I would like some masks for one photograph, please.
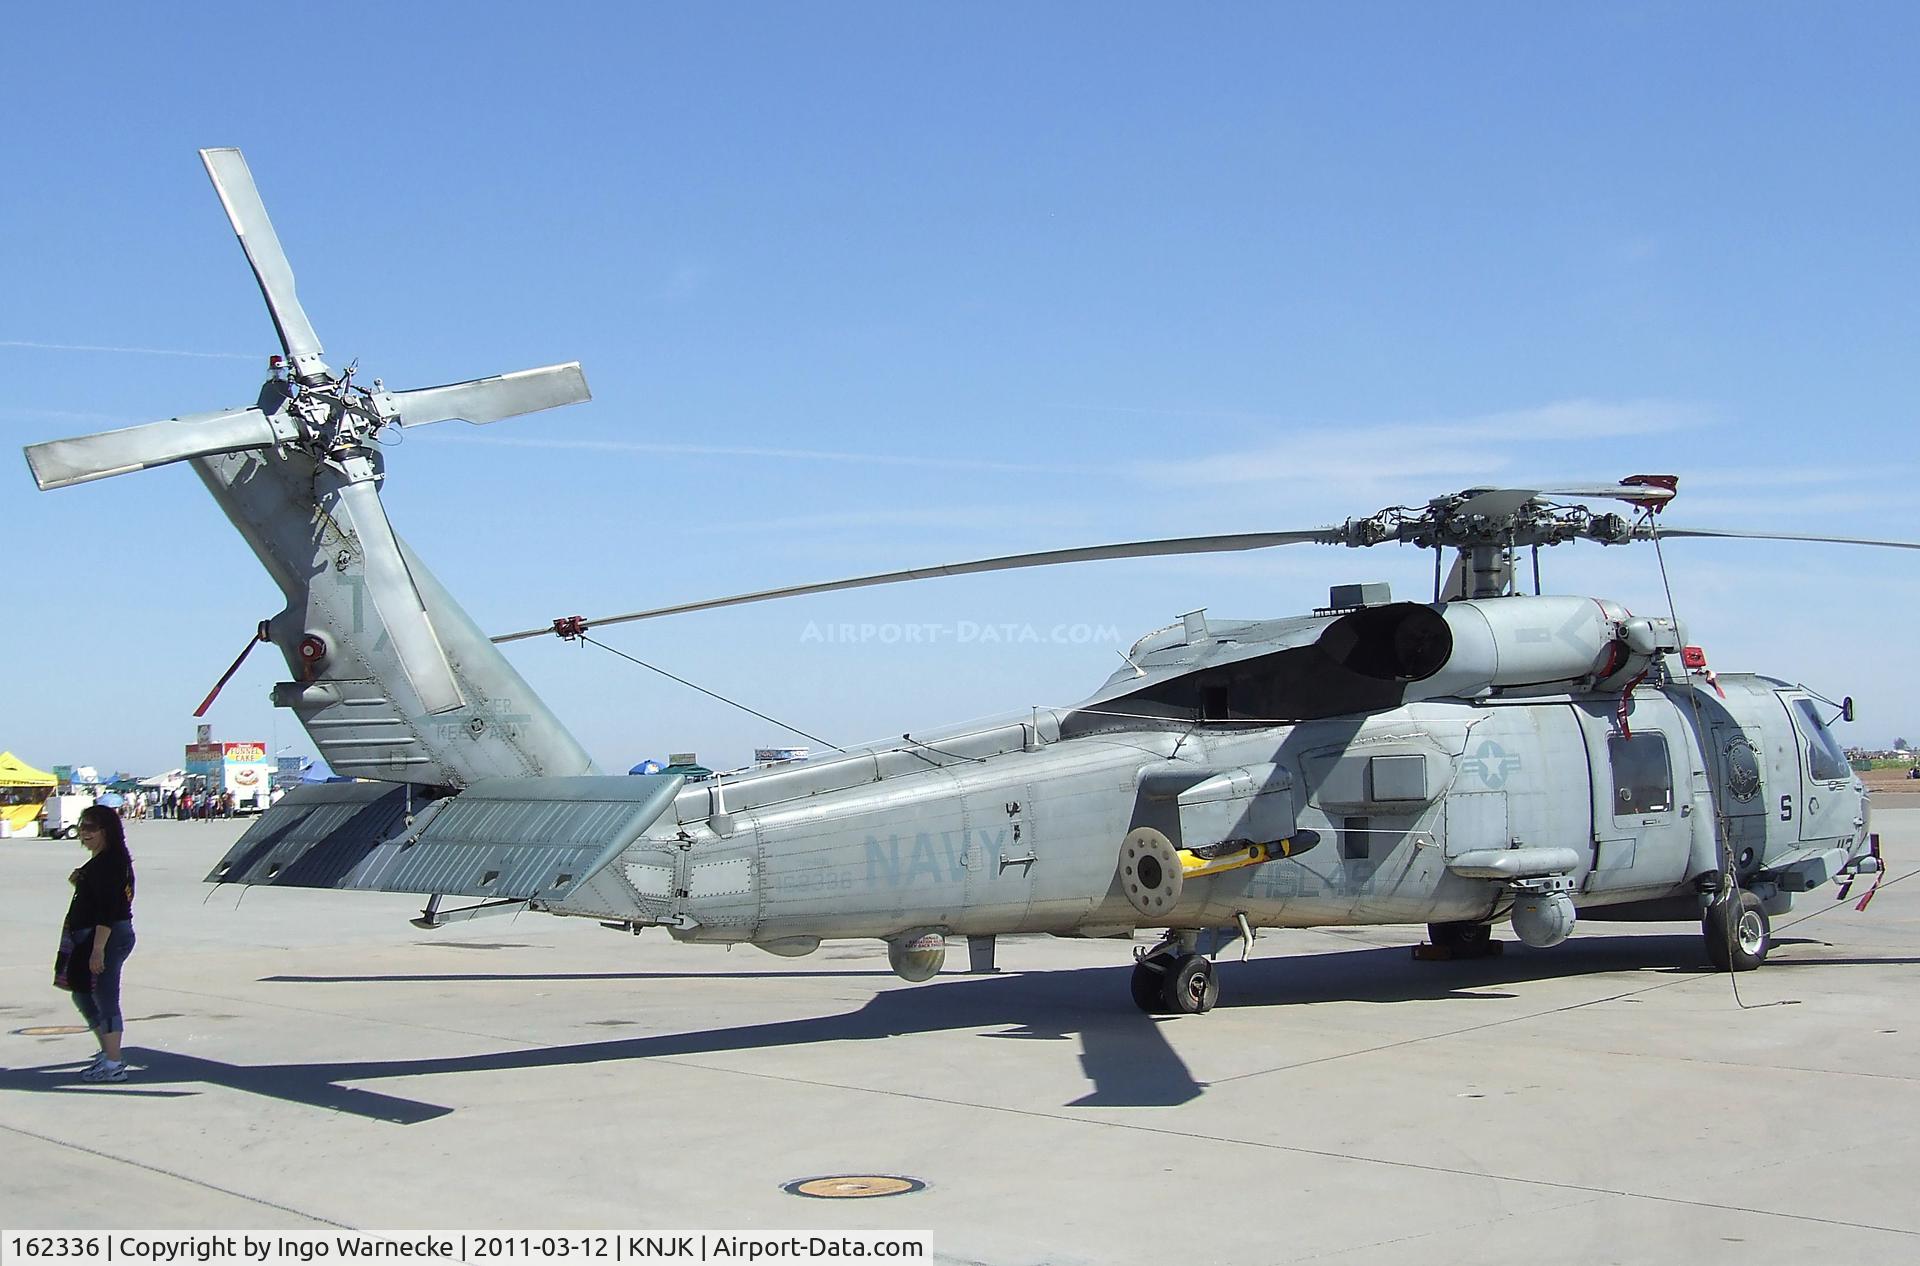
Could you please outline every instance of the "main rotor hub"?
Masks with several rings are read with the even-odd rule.
[[[1557,505],[1535,499],[1495,514],[1473,510],[1471,493],[1436,499],[1426,508],[1392,507],[1365,518],[1346,521],[1341,533],[1346,544],[1357,547],[1396,542],[1427,548],[1473,549],[1490,547],[1507,549],[1555,545],[1577,540],[1589,540],[1608,545],[1631,541],[1634,527],[1626,517],[1615,513],[1596,514],[1581,505]]]

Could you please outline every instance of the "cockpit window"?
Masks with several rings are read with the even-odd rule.
[[[1608,747],[1615,788],[1613,810],[1614,816],[1628,816],[1671,811],[1673,806],[1673,786],[1665,737],[1656,732],[1643,732],[1630,738],[1609,736]]]
[[[1812,700],[1801,698],[1794,701],[1792,709],[1806,743],[1807,764],[1810,776],[1817,781],[1830,781],[1846,779],[1850,776],[1851,769],[1843,750],[1821,719]]]

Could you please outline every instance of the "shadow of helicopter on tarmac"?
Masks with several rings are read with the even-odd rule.
[[[1166,1037],[1167,1018],[1148,1017],[1131,1006],[1125,966],[985,976],[952,976],[933,984],[881,991],[855,1011],[752,1025],[478,1054],[406,1059],[241,1065],[163,1050],[134,1048],[137,1081],[111,1092],[174,1097],[214,1086],[396,1124],[418,1124],[450,1114],[453,1108],[363,1089],[357,1084],[388,1079],[565,1067],[849,1041],[869,1041],[916,1033],[977,1029],[981,1038],[1043,1041],[1080,1040],[1082,1069],[1093,1088],[1069,1108],[1178,1106],[1205,1093]],[[1222,962],[1229,990],[1222,1008],[1232,1011],[1343,1002],[1380,1004],[1515,997],[1498,987],[1586,975],[1658,972],[1686,979],[1709,973],[1694,935],[1586,937],[1540,953],[1514,945],[1504,957],[1446,963],[1415,963],[1404,945]],[[889,975],[855,970],[846,972],[502,973],[268,977],[263,982],[386,984],[650,980]],[[78,1066],[67,1064],[0,1070],[0,1092],[97,1093],[80,1082]]]

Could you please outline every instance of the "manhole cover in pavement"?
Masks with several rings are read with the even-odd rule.
[[[790,1194],[811,1198],[832,1199],[853,1199],[883,1197],[914,1193],[927,1187],[924,1181],[910,1177],[881,1175],[837,1175],[795,1180],[782,1185],[782,1189]]]
[[[24,1028],[12,1031],[13,1035],[32,1036],[74,1035],[89,1032],[88,1027],[81,1025],[49,1025]]]

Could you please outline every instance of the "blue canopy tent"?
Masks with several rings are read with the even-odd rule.
[[[355,781],[352,777],[335,774],[323,759],[315,757],[308,760],[303,767],[300,780],[301,784],[317,784],[347,782]]]

